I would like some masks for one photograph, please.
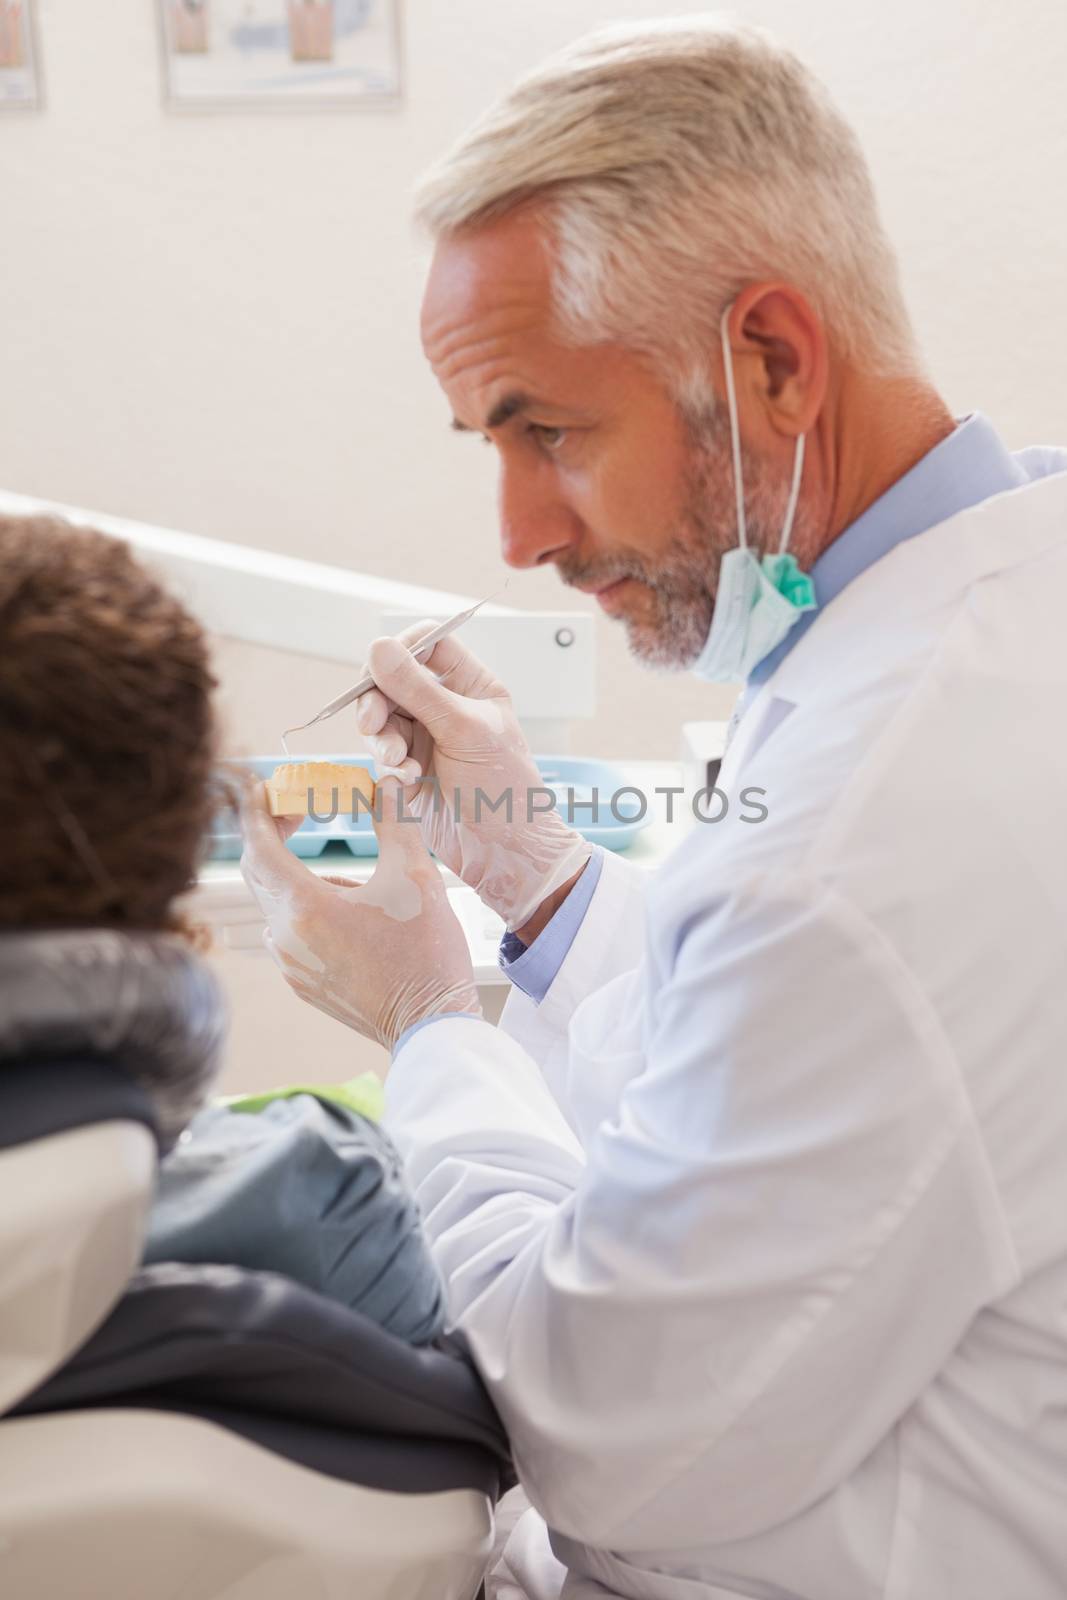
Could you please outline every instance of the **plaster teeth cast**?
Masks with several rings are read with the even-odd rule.
[[[362,767],[319,761],[278,765],[266,783],[268,807],[272,816],[306,816],[310,809],[321,816],[336,811],[355,811],[359,803],[356,795],[361,795],[368,809],[374,806],[375,784],[369,772]]]

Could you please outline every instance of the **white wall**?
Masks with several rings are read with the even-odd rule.
[[[408,193],[419,170],[520,70],[589,25],[620,17],[701,9],[671,0],[411,0],[406,10],[407,108],[396,114],[174,116],[161,109],[153,0],[39,0],[48,107],[44,114],[0,118],[0,482],[11,488],[474,593],[498,583],[490,454],[448,433],[445,407],[421,361],[415,326],[423,261],[408,226]],[[878,0],[737,1],[734,10],[775,27],[824,76],[859,129],[874,169],[931,363],[953,407],[986,409],[1013,445],[1067,436],[1062,367],[1067,340],[1067,215],[1062,200],[1067,151],[1067,9],[1060,0]],[[628,661],[619,634],[602,623],[601,717],[580,743],[592,752],[673,755],[681,717],[721,713],[722,695],[688,680],[651,678]],[[263,652],[228,649],[223,656],[234,744],[272,746],[276,729],[336,689],[336,675],[313,663],[297,672]],[[513,579],[509,604],[556,604],[560,591],[549,572]]]

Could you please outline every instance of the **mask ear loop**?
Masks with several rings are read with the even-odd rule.
[[[740,548],[747,549],[747,535],[741,462],[740,435],[731,350],[728,337],[728,319],[735,302],[731,302],[723,312],[720,325],[731,439],[738,531]],[[791,486],[778,551],[779,555],[787,550],[795,519],[804,465],[806,435],[802,434],[797,437]]]
[[[739,424],[731,352],[728,335],[728,319],[735,302],[731,302],[724,310],[720,324],[720,333],[722,346],[731,438],[739,545],[741,549],[747,549],[747,537],[741,459]]]
[[[779,547],[778,554],[784,553],[787,549],[791,535],[798,503],[805,455],[805,443],[806,435],[802,434],[797,438],[791,487]]]

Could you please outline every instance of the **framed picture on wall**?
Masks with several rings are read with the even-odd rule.
[[[166,103],[177,109],[371,108],[397,106],[401,99],[399,0],[158,0]]]
[[[0,109],[38,109],[42,103],[42,97],[33,0],[0,0]]]

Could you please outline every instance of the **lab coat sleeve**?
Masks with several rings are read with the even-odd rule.
[[[499,1029],[517,1041],[541,1067],[546,1081],[558,1103],[572,1122],[566,1079],[567,1029],[576,1008],[585,998],[614,977],[638,967],[645,940],[644,899],[647,871],[606,850],[600,875],[591,903],[553,980],[540,1002],[513,986],[501,1014]]]
[[[823,885],[802,879],[726,889],[684,930],[670,976],[649,995],[644,1064],[580,1152],[533,1063],[518,1044],[477,1020],[422,1032],[400,1052],[386,1088],[390,1127],[401,1145],[451,1297],[451,1310],[508,1428],[523,1485],[552,1528],[578,1541],[622,1551],[707,1545],[755,1534],[796,1515],[852,1472],[930,1385],[979,1308],[1017,1282],[1016,1260],[959,1070],[931,1008],[895,952],[857,910]],[[570,1047],[589,1071],[610,1071],[611,1027],[592,1001],[573,1019]]]

